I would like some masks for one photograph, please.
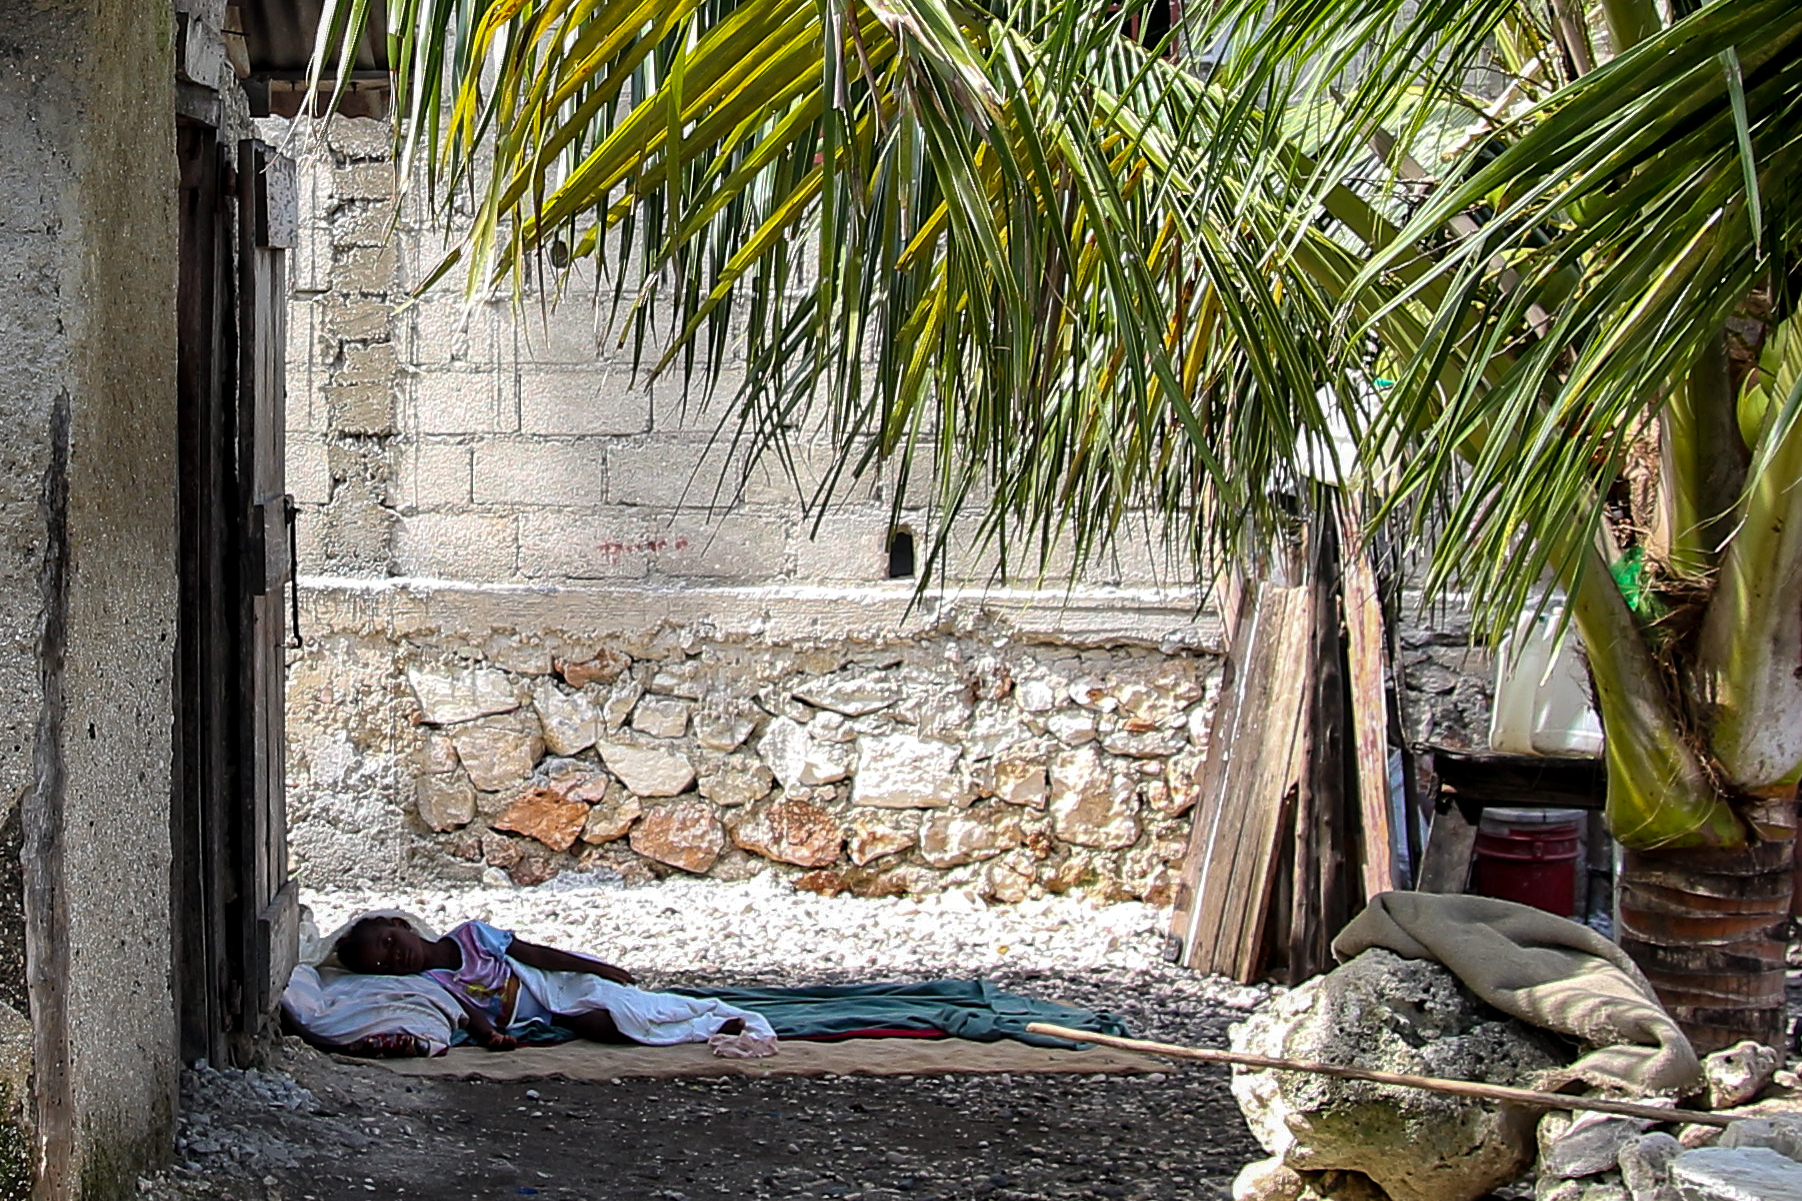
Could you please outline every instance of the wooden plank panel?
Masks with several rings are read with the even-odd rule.
[[[1365,900],[1404,884],[1397,876],[1389,792],[1388,708],[1382,607],[1371,557],[1361,541],[1361,516],[1354,499],[1347,497],[1341,507],[1344,548],[1342,562],[1347,671],[1351,703],[1350,720],[1362,832],[1358,848],[1360,874]]]
[[[1459,806],[1453,804],[1435,814],[1430,830],[1416,887],[1419,892],[1453,894],[1465,892],[1478,828],[1466,819]]]

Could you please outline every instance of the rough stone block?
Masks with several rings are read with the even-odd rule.
[[[904,733],[858,738],[858,762],[851,800],[857,805],[881,808],[943,808],[967,799],[973,793],[970,781],[958,764],[962,749],[952,743],[923,739]]]
[[[394,550],[394,568],[400,575],[437,577],[482,582],[511,580],[516,574],[518,554],[514,519],[510,516],[467,513],[421,513],[399,518]]]
[[[377,160],[384,164],[391,162],[393,153],[393,135],[391,125],[385,121],[369,118],[336,117],[325,128],[327,145],[336,153],[348,159]]]
[[[392,386],[397,373],[396,349],[391,342],[373,342],[369,343],[348,343],[342,349],[342,360],[332,373],[332,382],[339,385],[369,383]]]
[[[797,581],[841,583],[878,583],[888,580],[889,525],[886,516],[874,514],[834,514],[827,515],[816,534],[810,521],[802,525],[793,541],[794,577]]]
[[[632,435],[645,433],[649,426],[649,402],[642,389],[634,387],[624,376],[593,367],[580,370],[550,370],[522,367],[517,376],[520,428],[524,433],[549,435]]]
[[[422,372],[411,377],[409,425],[419,433],[453,435],[511,432],[517,428],[517,413],[504,401],[500,374],[492,369]]]
[[[1740,1148],[1710,1147],[1686,1151],[1671,1162],[1671,1179],[1682,1201],[1802,1201],[1802,1165],[1764,1147]]]
[[[393,292],[397,287],[399,268],[398,252],[393,243],[377,247],[358,247],[334,252],[329,276],[330,288],[336,292],[384,295]]]
[[[467,504],[471,498],[471,448],[462,445],[425,442],[406,444],[396,447],[394,456],[395,476],[390,492],[391,503],[405,513],[447,505]]]
[[[635,795],[642,797],[662,797],[675,796],[687,790],[695,781],[694,770],[687,756],[677,751],[636,746],[620,742],[598,741],[595,745],[603,763]]]
[[[725,834],[717,816],[710,806],[698,801],[682,801],[648,808],[631,832],[630,843],[632,849],[649,858],[694,873],[705,873],[714,865],[725,845]]]
[[[321,390],[329,413],[330,426],[335,432],[354,435],[382,436],[396,432],[394,387],[390,381],[379,379],[374,381],[345,384],[328,384]]]
[[[468,824],[476,816],[476,803],[474,791],[469,782],[459,776],[443,775],[426,775],[416,780],[416,810],[421,821],[432,830],[442,832],[453,830]]]
[[[298,504],[324,504],[331,498],[332,482],[327,449],[324,443],[311,435],[291,436],[287,439],[285,462],[286,485]]]
[[[505,503],[536,507],[575,507],[604,505],[608,462],[604,446],[585,442],[561,442],[497,441],[477,446],[474,461],[474,496],[477,503]]]
[[[783,579],[789,575],[789,525],[784,521],[734,514],[713,522],[694,516],[679,516],[671,520],[662,541],[664,545],[650,557],[652,575],[666,579],[760,582]]]
[[[609,452],[610,498],[614,503],[663,509],[727,507],[735,500],[738,479],[726,461],[724,449],[710,449],[703,439],[650,438],[614,445]]]
[[[427,300],[415,304],[408,312],[407,341],[409,363],[423,369],[455,365],[499,366],[498,339],[500,320],[493,307],[485,305],[472,307],[456,302]]]
[[[397,231],[394,227],[395,203],[387,201],[347,203],[333,212],[330,221],[330,238],[335,251],[363,247],[379,248],[387,244]]]
[[[330,338],[353,342],[375,342],[391,340],[393,313],[392,306],[382,299],[359,296],[326,296],[313,303],[316,318],[323,333]]]
[[[643,579],[649,571],[649,558],[660,539],[649,522],[635,514],[615,510],[596,513],[576,513],[565,511],[528,511],[520,515],[520,572],[528,578],[554,580]]]
[[[490,669],[473,668],[446,670],[417,668],[408,670],[407,677],[421,709],[421,720],[429,725],[448,725],[465,722],[485,716],[507,713],[518,709],[522,702],[520,691],[504,673]]]
[[[586,296],[576,296],[546,310],[534,305],[506,324],[511,337],[511,355],[523,367],[529,364],[596,364],[601,356],[602,334],[598,326],[596,312]]]
[[[451,734],[459,759],[476,787],[486,792],[496,792],[518,783],[529,775],[545,747],[535,719],[522,722],[513,713],[502,717],[486,718],[457,726]]]
[[[399,191],[395,164],[384,156],[382,161],[354,163],[334,171],[330,179],[333,194],[339,200],[393,200]]]

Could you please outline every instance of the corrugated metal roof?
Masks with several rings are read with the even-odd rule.
[[[277,78],[297,78],[305,74],[311,58],[324,0],[240,0],[232,6],[238,10],[253,75]],[[368,30],[358,49],[353,70],[360,72],[381,72],[387,69],[385,5],[381,0],[373,0]]]

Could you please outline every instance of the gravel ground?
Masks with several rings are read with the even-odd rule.
[[[202,1197],[327,1201],[385,1195],[448,1201],[482,1197],[685,1199],[716,1197],[939,1201],[1080,1198],[1201,1201],[1229,1197],[1232,1175],[1260,1154],[1227,1091],[1225,1070],[1199,1065],[1144,1077],[946,1077],[490,1082],[405,1079],[376,1066],[324,1056],[289,1039],[265,1071],[192,1070],[184,1075],[184,1115],[176,1166],[140,1187],[154,1201]],[[797,984],[985,975],[1010,990],[1118,1013],[1142,1036],[1212,1046],[1268,992],[1174,969],[1161,959],[1168,913],[1136,903],[1102,906],[1067,898],[996,907],[960,893],[906,901],[816,897],[764,878],[736,885],[685,879],[632,890],[593,883],[534,889],[388,894],[321,892],[307,898],[325,932],[366,907],[397,905],[442,928],[474,916],[538,942],[591,951],[631,969],[646,983]]]

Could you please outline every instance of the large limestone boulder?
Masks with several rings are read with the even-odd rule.
[[[1240,1069],[1231,1088],[1259,1143],[1297,1171],[1341,1170],[1364,1173],[1396,1201],[1470,1201],[1525,1174],[1534,1163],[1536,1114],[1431,1092],[1341,1080],[1311,1074]],[[1546,1036],[1483,1005],[1437,962],[1405,960],[1385,950],[1375,949],[1273,1001],[1268,1009],[1232,1029],[1235,1050],[1421,1075],[1530,1087],[1538,1073],[1562,1063]]]

